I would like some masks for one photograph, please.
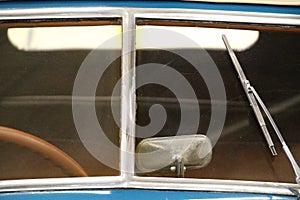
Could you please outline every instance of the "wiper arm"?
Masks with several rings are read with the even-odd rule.
[[[251,89],[252,90],[260,105],[264,111],[270,122],[280,141],[282,145],[282,147],[288,159],[291,164],[293,169],[296,176],[296,181],[299,185],[300,183],[300,169],[294,157],[286,143],[281,133],[269,111],[256,91],[252,86]]]
[[[262,115],[260,109],[257,104],[257,101],[265,113],[282,145],[282,147],[288,159],[291,164],[295,174],[297,183],[300,184],[300,169],[294,157],[286,143],[280,131],[272,117],[269,111],[260,97],[254,88],[254,87],[251,86],[249,81],[247,80],[245,75],[243,71],[235,54],[230,46],[228,41],[225,35],[223,35],[222,38],[234,65],[236,70],[237,70],[239,77],[249,101],[252,108],[253,108],[254,112],[263,132],[266,139],[273,155],[277,155],[271,138],[269,134]]]
[[[258,105],[255,97],[252,90],[251,89],[252,87],[246,77],[243,71],[235,54],[230,46],[228,41],[225,35],[222,35],[222,38],[229,54],[233,63],[238,74],[238,76],[243,87],[246,95],[253,110],[255,114],[257,120],[260,126],[266,140],[273,156],[274,156],[278,155],[275,149],[274,144],[266,126],[266,124],[263,117],[260,109]]]

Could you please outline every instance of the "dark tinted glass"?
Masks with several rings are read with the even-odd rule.
[[[47,34],[40,34],[34,31],[27,39],[28,47],[24,46],[24,42],[18,43],[21,37],[26,39],[26,35],[22,34],[8,37],[8,28],[0,28],[0,125],[29,133],[57,147],[75,160],[89,176],[118,175],[118,171],[107,166],[94,157],[85,147],[79,136],[75,126],[72,111],[72,93],[76,76],[83,62],[93,49],[85,46],[90,44],[89,40],[99,33],[89,26],[75,27],[77,31],[64,31],[74,42],[70,44],[70,40],[58,42],[54,40],[47,43]],[[10,142],[0,137],[0,179],[12,179],[77,176],[64,167],[63,161],[55,162],[44,150],[40,151]],[[100,48],[92,52],[97,53],[99,61],[111,55],[116,55],[116,59],[106,68],[97,86],[95,107],[98,120],[106,135],[115,145],[119,147],[119,129],[113,118],[111,108],[111,97],[113,88],[120,77],[120,48]],[[91,105],[94,97],[82,95],[74,97],[79,107],[83,109]],[[51,38],[60,38],[64,27],[60,23],[60,27],[42,27],[51,30]],[[100,145],[96,145],[99,152],[118,163],[119,155],[106,153]],[[89,139],[84,143],[94,145],[97,141]],[[108,34],[104,32],[98,35],[99,39]],[[116,98],[116,105],[119,104],[118,92]],[[91,130],[87,126],[85,131]],[[88,76],[85,81],[90,81]],[[53,49],[46,45],[52,45]]]
[[[226,119],[221,136],[213,149],[213,155],[211,163],[205,168],[194,170],[187,170],[185,177],[202,178],[248,180],[294,182],[295,178],[291,167],[271,126],[267,124],[279,155],[274,158],[271,154],[241,85],[227,51],[207,48],[206,50],[214,61],[222,77],[225,86],[227,101],[223,102],[227,105]],[[281,130],[297,161],[300,162],[300,136],[298,132],[300,125],[299,121],[300,101],[300,87],[299,83],[300,67],[300,53],[299,31],[288,31],[282,30],[260,30],[258,41],[247,50],[236,53],[246,75],[263,99]],[[211,103],[214,99],[210,98],[209,92],[203,78],[189,62],[181,57],[167,50],[147,49],[137,50],[137,66],[148,63],[158,63],[165,64],[176,70],[188,80],[196,94],[201,112],[198,134],[206,134],[211,119]],[[149,108],[154,104],[162,104],[167,112],[167,120],[164,126],[154,137],[171,136],[176,134],[181,120],[181,113],[179,104],[174,93],[166,87],[156,84],[148,84],[138,89],[136,94],[138,103],[137,116],[137,125],[144,126],[150,123]],[[141,174],[145,176],[175,176],[169,169],[154,172]],[[198,50],[185,48],[180,50],[186,52]],[[186,134],[197,134],[189,132],[186,128]],[[190,109],[196,106],[190,103]],[[141,141],[138,137],[137,144]]]

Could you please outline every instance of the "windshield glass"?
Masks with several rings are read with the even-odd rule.
[[[95,142],[95,138],[81,138],[78,129],[75,125],[73,109],[82,109],[95,108],[98,120],[105,132],[108,139],[117,146],[119,146],[119,129],[112,116],[111,101],[115,101],[116,109],[119,109],[120,95],[117,91],[112,99],[111,95],[113,88],[120,76],[121,28],[117,20],[99,21],[93,21],[87,22],[64,22],[37,24],[26,24],[26,28],[11,24],[0,28],[0,127],[0,180],[57,177],[119,175],[119,171],[111,168],[99,161],[87,150],[86,146],[93,146],[95,151],[116,163],[119,163],[119,153],[112,152],[108,153],[104,147]],[[80,68],[91,52],[100,60],[113,55],[116,59],[104,71],[94,94],[95,98],[89,95],[85,90],[72,95],[76,89],[74,84]],[[86,124],[82,124],[82,132],[88,133],[94,131]],[[116,36],[110,44],[102,45],[104,41],[109,40],[112,36]],[[89,77],[85,77],[82,82],[90,82]],[[92,70],[97,69],[98,65],[91,65]]]
[[[208,28],[194,27],[198,35],[184,27],[168,26],[168,29],[189,37],[204,48],[198,50],[192,46],[179,49],[176,45],[177,41],[170,45],[166,42],[164,49],[164,41],[156,46],[145,45],[140,42],[138,33],[137,47],[141,43],[141,48],[137,52],[137,66],[148,63],[159,63],[170,67],[180,73],[191,85],[197,97],[197,103],[188,94],[180,97],[185,100],[180,105],[176,92],[172,91],[171,87],[154,84],[144,85],[137,90],[137,100],[138,104],[137,115],[137,125],[142,126],[148,125],[156,121],[151,116],[150,107],[155,104],[163,105],[166,115],[166,122],[154,137],[171,136],[178,135],[178,129],[183,134],[207,134],[212,118],[212,105],[219,105],[215,109],[222,109],[222,103],[227,105],[224,127],[213,131],[222,133],[216,141],[213,134],[208,134],[214,146],[211,161],[207,166],[200,169],[187,169],[184,177],[218,179],[228,179],[285,182],[295,182],[295,176],[276,136],[269,123],[267,124],[279,156],[273,157],[266,143],[258,123],[246,97],[233,65],[222,41],[221,34],[218,38],[214,38],[213,34],[206,34]],[[253,31],[255,35],[241,32],[236,33],[241,37],[234,37],[234,32],[226,34],[226,29],[218,29],[224,32],[229,39],[233,47],[246,75],[258,92],[271,112],[292,152],[299,163],[300,154],[299,119],[300,98],[299,73],[300,61],[299,54],[300,50],[299,35],[299,29],[277,29],[269,30],[263,27],[252,29],[248,27],[248,31]],[[213,98],[204,73],[199,73],[195,67],[182,56],[186,54],[203,56],[203,51],[207,52],[221,75],[226,93],[226,101],[220,101]],[[184,109],[191,113],[198,105],[200,109],[199,125],[196,132],[191,132],[191,124],[187,123],[184,128],[180,127],[183,120],[182,113]],[[174,172],[166,169],[145,173],[136,173],[142,176],[174,176]],[[147,29],[148,35],[155,34],[154,28],[167,28],[163,26],[147,26],[139,25],[140,29]],[[142,130],[137,129],[137,135],[143,135]],[[143,138],[137,138],[135,143],[139,144]],[[160,41],[167,40],[162,33]],[[159,66],[152,66],[153,70],[159,68]],[[173,79],[174,84],[180,79]],[[218,41],[222,45],[218,49]],[[247,46],[244,41],[249,41]],[[212,30],[213,33],[219,30]]]
[[[123,94],[123,116],[129,117],[129,109],[134,109],[136,116],[127,123],[136,123],[135,132],[135,143],[136,157],[135,176],[174,177],[174,172],[180,177],[209,179],[240,180],[283,182],[294,182],[295,178],[292,169],[270,124],[266,121],[278,155],[274,157],[271,153],[247,99],[222,39],[222,34],[226,34],[240,62],[247,77],[265,102],[298,162],[300,155],[300,135],[296,132],[299,128],[300,92],[299,80],[300,58],[299,28],[227,24],[203,24],[194,22],[150,21],[137,20],[136,33],[136,68],[124,75],[125,81],[121,80],[121,65],[127,58],[121,59],[122,39],[122,28],[118,20],[107,21],[67,22],[19,25],[15,24],[2,26],[0,30],[0,163],[0,180],[59,177],[120,175],[120,133],[128,134],[128,130],[120,130],[120,107],[121,97],[120,86],[136,95],[136,108],[131,98]],[[147,151],[152,148],[167,153],[155,155],[155,163],[148,159],[140,159],[139,151]],[[146,171],[139,169],[154,165],[160,167]],[[188,153],[181,157],[179,156],[181,149],[188,149]],[[183,145],[191,142],[194,136],[197,140],[187,148]],[[162,166],[169,160],[174,163],[170,166]],[[180,172],[176,169],[173,165],[180,166]],[[132,82],[136,84],[136,90],[131,86]],[[173,136],[180,136],[175,141]],[[192,168],[185,168],[187,163]]]

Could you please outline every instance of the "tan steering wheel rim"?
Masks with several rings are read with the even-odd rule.
[[[73,176],[88,176],[87,174],[81,166],[72,158],[67,154],[55,146],[44,140],[28,133],[18,130],[2,126],[0,126],[0,141],[8,142],[16,144],[27,148],[39,153],[48,158],[55,163],[60,166]]]

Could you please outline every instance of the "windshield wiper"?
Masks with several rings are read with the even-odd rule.
[[[255,97],[250,83],[247,79],[243,71],[235,54],[230,46],[228,41],[225,35],[223,35],[222,38],[224,42],[230,56],[237,72],[240,80],[245,92],[251,106],[254,112],[258,122],[260,126],[266,140],[273,156],[274,156],[278,155],[275,149],[274,144],[271,138],[267,128],[262,114]]]
[[[225,35],[221,35],[223,40],[230,57],[237,72],[240,80],[245,92],[251,106],[256,116],[256,118],[261,128],[273,156],[277,155],[274,145],[267,128],[262,114],[260,108],[257,103],[257,100],[263,110],[271,124],[279,139],[282,145],[282,147],[288,159],[291,164],[295,174],[297,183],[300,184],[300,169],[294,157],[286,143],[283,137],[271,115],[264,103],[254,88],[247,79],[241,66],[234,52],[230,46],[228,41]]]

